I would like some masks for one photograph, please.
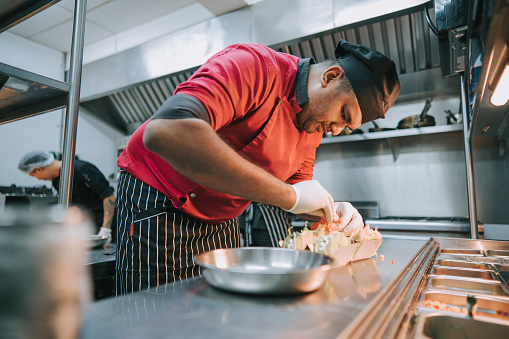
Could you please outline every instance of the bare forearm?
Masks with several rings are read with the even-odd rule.
[[[115,197],[112,193],[112,195],[103,199],[103,208],[104,214],[103,219],[103,223],[102,227],[107,228],[111,228],[112,223],[115,209]]]
[[[168,119],[158,119],[152,121],[147,125],[143,139],[145,146],[151,151],[162,157],[178,171],[195,182],[215,190],[247,199],[288,209],[292,207],[295,201],[295,194],[292,188],[263,169],[244,159],[225,143],[206,122],[198,119],[186,119],[182,120]]]

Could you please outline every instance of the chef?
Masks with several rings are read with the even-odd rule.
[[[74,163],[71,199],[71,203],[85,208],[90,212],[96,227],[97,234],[108,238],[108,242],[111,242],[112,236],[112,223],[114,226],[115,202],[114,190],[105,177],[96,166],[88,162],[76,159]],[[36,150],[28,153],[23,156],[18,165],[18,169],[40,180],[50,180],[54,188],[58,191],[60,183],[60,175],[62,164],[61,160],[55,158],[53,154],[49,152]]]
[[[252,201],[278,207],[291,213],[326,218],[329,222],[341,217],[345,231],[364,227],[360,214],[348,202],[336,202],[317,180],[312,180],[315,152],[325,131],[337,136],[345,126],[353,130],[365,123],[383,117],[396,100],[400,87],[394,62],[371,48],[341,40],[335,50],[336,58],[318,63],[309,58],[303,59],[253,43],[232,45],[216,53],[187,80],[179,85],[173,94],[151,118],[135,131],[116,163],[121,168],[117,196],[118,222],[117,255],[117,293],[128,293],[199,275],[199,267],[194,263],[193,256],[203,251],[239,246],[238,216]]]

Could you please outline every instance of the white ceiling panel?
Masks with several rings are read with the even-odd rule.
[[[134,29],[127,30],[118,34],[117,37],[117,49],[119,51],[134,47],[148,41],[147,37],[151,37],[151,40],[156,38],[179,30],[214,17],[213,14],[198,3],[194,3],[171,13],[166,15],[165,15],[146,24],[138,26]]]
[[[198,0],[200,3],[217,16],[231,11],[237,9],[244,7],[248,4],[243,0]]]
[[[74,9],[75,0],[62,0],[55,5],[58,6],[65,8],[73,13]],[[87,11],[88,11],[99,6],[103,4],[112,1],[110,0],[87,0]]]
[[[176,10],[193,2],[192,0],[180,0],[176,1],[160,0],[113,0],[87,12],[87,19],[96,23],[113,32],[117,33],[149,21]]]
[[[30,38],[39,33],[50,28],[58,25],[73,18],[73,12],[61,7],[54,5],[33,16],[12,28],[8,31],[25,37]]]
[[[33,39],[46,46],[62,51],[70,51],[71,47],[72,33],[72,20],[69,20],[61,24],[60,24],[33,36]],[[85,45],[96,42],[111,35],[112,33],[97,25],[91,22],[87,21],[85,27]]]

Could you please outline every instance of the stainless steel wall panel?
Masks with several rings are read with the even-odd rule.
[[[376,43],[375,35],[374,30],[374,26],[372,25],[368,25],[367,28],[369,40],[369,46],[375,49],[377,48]]]
[[[327,59],[327,55],[328,55],[324,49],[323,46],[324,45],[320,38],[316,38],[312,40],[311,41],[312,54],[316,59],[323,60]]]
[[[380,201],[381,216],[468,217],[468,212],[464,150],[462,146],[462,132],[398,139],[400,157],[395,162],[385,140],[321,145],[318,150],[314,178],[320,181],[336,200],[357,201]],[[494,137],[474,138],[474,164],[476,176],[476,201],[479,221],[486,223],[507,224],[509,217],[509,210],[507,206],[509,199],[509,153],[502,156],[498,153],[498,140]]]
[[[315,55],[314,51],[310,42],[311,41],[305,41],[300,44],[300,50],[302,54],[302,57],[305,58],[314,57]]]
[[[367,21],[374,18],[407,10],[427,3],[428,1],[417,0],[397,1],[375,0],[333,0],[334,16],[334,27],[342,27]]]
[[[445,79],[441,77],[441,71],[438,67],[431,69],[425,70],[418,72],[402,74],[400,76],[401,90],[397,100],[398,103],[417,99],[425,97],[437,97],[455,95],[459,96],[460,88],[460,80],[458,77],[446,78]],[[454,108],[453,112],[457,112],[457,108]],[[418,115],[421,111],[414,113]]]
[[[113,96],[117,96],[117,99],[122,102],[125,108],[124,115],[127,124],[133,123],[136,121],[135,116],[136,116],[131,102],[128,97],[127,92],[119,92],[118,95],[113,94],[115,95]]]
[[[142,99],[148,107],[148,111],[149,110],[151,114],[149,117],[155,113],[155,112],[160,105],[155,99],[155,96],[151,90],[150,92],[146,89],[150,89],[150,87],[146,85],[144,85],[138,87],[139,93]]]
[[[403,19],[399,17],[393,20],[394,24],[395,35],[397,43],[397,52],[399,63],[400,70],[399,74],[403,74],[408,72],[408,65],[405,51],[409,48],[404,45],[409,42],[404,40],[402,29],[403,31],[401,20]]]
[[[146,120],[152,115],[145,101],[140,94],[139,89],[137,88],[131,88],[133,89],[128,89],[129,94],[130,92],[129,100],[131,101],[133,109],[134,109],[133,113],[135,114],[136,121],[144,121]]]
[[[373,24],[370,30],[370,34],[372,34],[373,42],[373,48],[380,52],[385,54],[385,46],[387,39],[387,38],[384,39],[382,32],[381,24],[378,22]]]
[[[334,58],[334,49],[336,45],[336,43],[331,35],[326,35],[322,37],[321,36],[320,41],[323,42],[323,46],[322,50],[324,54],[326,59],[330,59]]]
[[[409,137],[398,140],[398,157],[395,161],[385,140],[353,143],[324,145],[318,149],[314,178],[320,181],[337,201],[380,201],[381,216],[468,216],[467,207],[464,156],[461,146],[461,132],[454,133],[433,136]]]
[[[159,80],[154,83],[155,84],[157,84],[157,87],[161,90],[162,94],[162,97],[163,101],[167,98],[172,95],[170,88],[169,88],[164,80]]]
[[[171,79],[172,78],[165,78],[164,81],[165,84],[169,91],[170,91],[171,95],[172,95],[175,90],[176,86],[177,85],[174,85]]]
[[[126,116],[126,108],[123,101],[118,99],[119,95],[120,94],[113,94],[109,96],[108,97],[114,106],[117,110],[118,115],[124,124],[126,124],[129,120]],[[119,126],[119,129],[122,130],[122,127]]]
[[[428,63],[430,52],[426,47],[429,42],[429,38],[424,34],[425,29],[423,29],[425,23],[427,26],[427,24],[420,13],[415,13],[417,14],[412,14],[411,19],[413,22],[412,26],[414,31],[413,34],[413,43],[416,47],[416,60],[417,70],[421,70],[429,68],[430,64]]]
[[[160,86],[161,86],[160,80],[155,82],[150,83],[147,85],[151,86],[152,90],[154,94],[155,98],[154,100],[157,100],[158,107],[162,105],[166,99],[167,98],[170,96],[169,91],[167,96],[166,96]]]
[[[268,45],[275,45],[287,41],[297,40],[335,28],[333,21],[333,4],[332,0],[274,0],[270,1],[264,1],[252,6],[253,24],[253,30],[252,41]]]
[[[367,25],[369,26],[362,26],[355,29],[356,35],[358,38],[358,43],[366,46],[370,47],[374,46],[372,39],[371,40],[368,31],[368,27],[371,27],[371,25]]]
[[[357,44],[358,42],[357,36],[356,35],[354,29],[349,29],[344,32],[345,34],[345,39],[350,42]]]
[[[394,19],[390,19],[383,22],[382,21],[382,25],[384,25],[388,42],[388,50],[386,55],[395,62],[397,70],[398,68],[399,73],[404,73],[401,65],[400,58],[400,52],[399,54],[400,47],[399,47],[402,42],[400,38],[397,33]]]

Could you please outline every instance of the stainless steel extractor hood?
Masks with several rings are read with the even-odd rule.
[[[460,93],[460,78],[442,79],[440,68],[439,46],[437,36],[433,34],[426,20],[424,6],[428,6],[433,14],[432,3],[427,1],[399,1],[391,2],[380,0],[347,1],[341,0],[316,1],[294,0],[279,0],[262,2],[220,16],[137,47],[84,66],[81,100],[81,106],[101,119],[127,134],[140,124],[152,116],[158,107],[171,95],[178,84],[184,81],[212,54],[231,44],[241,42],[255,42],[262,43],[280,51],[290,53],[300,57],[313,57],[318,61],[333,57],[334,48],[339,38],[373,47],[393,59],[398,67],[402,88],[398,101],[418,99],[425,97]]]

